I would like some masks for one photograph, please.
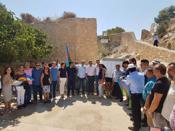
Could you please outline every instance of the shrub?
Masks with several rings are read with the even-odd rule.
[[[76,14],[72,12],[64,12],[62,17],[63,19],[72,18],[76,18]]]

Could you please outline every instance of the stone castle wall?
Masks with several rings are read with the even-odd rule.
[[[121,42],[121,33],[116,33],[111,35],[110,34],[110,38],[111,42],[120,44]]]
[[[97,58],[97,50],[98,52],[97,45],[97,26],[96,19],[92,18],[68,18],[66,19],[60,19],[59,21],[53,22],[49,22],[37,23],[33,25],[35,27],[42,30],[43,31],[47,34],[48,38],[48,39],[53,46],[53,52],[50,57],[49,60],[57,60],[57,58],[59,62],[65,61],[66,59],[66,54],[65,49],[67,45],[69,48],[71,57],[73,61],[77,61],[86,60],[86,61],[91,60],[96,60]]]
[[[121,38],[122,36],[121,41],[122,39],[121,44],[121,45],[127,47],[127,52],[132,53],[134,52],[135,54],[139,55],[141,59],[145,58],[150,60],[151,61],[155,59],[158,59],[162,61],[167,62],[167,63],[175,61],[173,59],[175,55],[175,51],[169,50],[165,48],[161,47],[155,47],[148,43],[147,42],[139,41],[136,40],[135,35],[133,32],[125,32],[127,33],[122,33]]]

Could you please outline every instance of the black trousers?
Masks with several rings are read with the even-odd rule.
[[[72,91],[72,95],[74,96],[75,84],[75,79],[70,79],[69,77],[68,81],[67,85],[68,83],[67,88],[68,88],[67,93],[68,98],[70,95],[70,91]]]
[[[132,108],[133,123],[135,129],[138,130],[141,128],[141,106],[142,94],[138,93],[140,94],[131,94]]]
[[[154,41],[154,46],[158,47],[158,45],[159,41],[157,40]]]
[[[142,123],[145,125],[147,125],[147,118],[146,114],[144,114],[144,118],[142,119]],[[140,106],[144,107],[145,103],[145,101],[142,97],[142,105]]]
[[[26,90],[25,93],[25,102],[23,103],[28,104],[29,104],[31,100],[31,97],[32,85],[28,85],[25,90]]]
[[[123,100],[123,95],[120,87],[118,83],[116,82],[115,81],[114,86],[112,93],[112,96],[116,97],[118,99]]]
[[[88,79],[88,94],[95,92],[94,91],[94,86],[95,76],[89,76],[87,77]]]

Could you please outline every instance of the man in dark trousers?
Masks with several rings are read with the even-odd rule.
[[[149,67],[149,60],[145,59],[142,59],[141,62],[140,67],[141,67],[140,71],[144,73],[145,81],[145,86],[149,80],[146,74],[147,70]],[[147,127],[147,119],[145,114],[144,113],[144,118],[142,120],[142,125],[143,127]],[[143,107],[145,103],[145,99],[144,101],[142,97],[142,105]]]
[[[54,99],[55,99],[56,95],[56,89],[58,81],[58,70],[57,65],[55,61],[53,61],[52,64],[52,66],[50,70],[51,78],[52,78],[52,82],[50,88],[51,92],[50,93],[51,96],[50,97]]]
[[[75,66],[73,62],[71,62],[70,65],[71,66],[67,68],[68,79],[67,88],[68,88],[67,93],[67,97],[71,96],[70,95],[70,91],[72,91],[72,96],[74,96],[74,92],[75,86],[76,76],[77,72]]]
[[[155,33],[153,39],[154,43],[152,44],[157,47],[158,47],[159,40],[158,39],[158,35],[159,34]]]
[[[89,61],[89,64],[86,69],[86,73],[88,82],[88,95],[93,95],[94,91],[94,85],[95,77],[96,69],[92,62],[93,61]]]
[[[128,67],[129,74],[126,78],[126,84],[128,87],[131,93],[132,109],[133,123],[133,127],[129,127],[129,129],[135,131],[139,131],[139,130],[141,127],[141,106],[142,94],[144,87],[144,83],[145,77],[144,79],[144,74],[137,71],[136,66],[133,64],[129,64]]]
[[[120,69],[120,65],[118,64],[117,63],[116,68],[113,73],[112,75],[113,81],[113,85],[114,87],[112,92],[112,96],[115,97],[117,98],[115,99],[119,99],[121,103],[123,100],[123,96],[122,91],[119,84],[120,77],[122,76],[122,71]]]
[[[40,80],[42,73],[43,70],[42,69],[40,66],[40,63],[36,63],[36,67],[34,68],[32,72],[33,84],[33,94],[35,104],[37,101],[37,95],[39,92],[40,100],[41,102],[42,100],[42,89]]]
[[[167,121],[162,115],[162,110],[164,106],[164,103],[168,93],[170,86],[170,82],[166,76],[166,66],[163,64],[156,64],[158,65],[154,66],[154,70],[153,71],[155,76],[157,80],[151,91],[151,94],[149,95],[147,101],[146,99],[146,104],[144,108],[145,109],[148,121],[148,125],[151,127],[155,127],[163,129],[165,127],[169,126],[168,122]]]

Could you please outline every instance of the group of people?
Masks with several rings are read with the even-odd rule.
[[[119,65],[116,66],[117,82],[118,80],[117,85],[118,89],[123,89],[123,93],[124,92],[128,92],[124,94],[128,97],[127,98],[131,100],[131,108],[132,112],[129,114],[131,117],[132,122],[133,120],[133,127],[129,127],[130,130],[138,131],[140,130],[142,126],[148,126],[151,128],[159,128],[160,130],[165,128],[171,130],[175,130],[175,87],[174,83],[175,79],[175,63],[170,63],[167,67],[159,61],[156,60],[151,63],[146,59],[142,59],[140,62],[140,66],[138,66],[138,64],[135,58],[132,58],[128,60],[130,61],[124,61],[123,64],[123,68],[125,72],[123,76],[120,74],[122,74],[120,70]],[[122,92],[122,91],[118,91],[118,96],[123,99]]]
[[[64,99],[66,93],[67,97],[77,95],[96,95],[100,97],[104,97],[104,93],[108,97],[116,98],[121,102],[126,101],[128,105],[131,103],[131,108],[132,112],[130,115],[133,122],[133,127],[129,127],[130,130],[139,131],[142,126],[147,126],[152,127],[161,128],[167,127],[175,131],[175,87],[174,83],[175,79],[175,63],[170,63],[167,67],[163,64],[156,60],[151,63],[146,59],[142,59],[139,66],[135,58],[130,58],[129,60],[125,60],[120,66],[120,64],[114,65],[115,69],[110,77],[106,77],[106,72],[108,69],[102,64],[97,59],[95,65],[91,60],[86,66],[85,61],[81,61],[78,65],[71,61],[68,66],[64,63],[59,64],[54,61],[50,64],[44,63],[37,63],[32,68],[28,62],[20,66],[19,69],[14,72],[12,67],[7,67],[4,72],[2,79],[2,92],[4,100],[5,105],[5,109],[11,109],[11,101],[13,96],[13,92],[16,92],[17,102],[18,108],[24,107],[31,103],[37,103],[39,95],[39,102],[49,103],[56,99],[57,91],[58,91],[61,99]]]
[[[17,107],[20,108],[24,107],[31,103],[37,103],[39,97],[39,102],[49,103],[56,99],[57,91],[58,91],[62,99],[66,96],[64,95],[67,94],[67,97],[78,95],[94,95],[94,92],[101,97],[103,96],[103,89],[102,87],[105,81],[105,67],[101,65],[98,59],[95,66],[92,61],[89,61],[88,65],[85,65],[85,61],[83,61],[79,64],[75,64],[74,62],[70,62],[68,66],[64,63],[59,64],[54,61],[50,64],[46,63],[36,63],[34,67],[31,67],[30,63],[26,62],[24,65],[20,65],[18,69],[14,73],[14,70],[10,67],[5,68],[4,73],[2,77],[2,92],[4,100],[5,105],[5,109],[11,109],[11,101],[13,97],[13,94],[15,94],[17,101]],[[96,80],[96,85],[95,83]]]

